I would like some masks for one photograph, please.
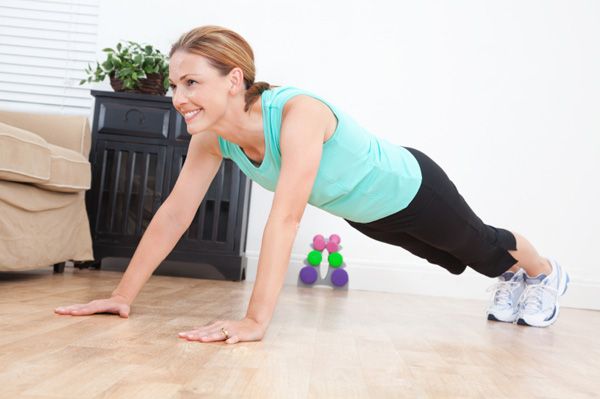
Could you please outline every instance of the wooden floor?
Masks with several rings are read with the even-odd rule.
[[[485,321],[485,302],[359,291],[340,292],[329,289],[285,287],[272,323],[263,341],[230,345],[219,343],[191,343],[178,338],[177,333],[214,319],[244,316],[252,284],[153,276],[136,301],[129,320],[109,315],[82,317],[59,316],[52,313],[55,307],[103,297],[111,292],[120,277],[119,272],[68,269],[62,275],[46,271],[0,274],[0,398],[262,398],[597,398],[600,391],[600,312],[563,308],[557,322],[549,328],[542,329]]]

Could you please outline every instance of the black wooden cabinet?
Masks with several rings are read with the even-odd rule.
[[[91,158],[92,167],[92,188],[85,194],[89,214],[96,262],[101,262],[105,258],[131,258],[152,217],[172,190],[185,160],[190,138],[183,119],[173,108],[169,97],[140,94],[94,91],[90,92],[95,98]],[[232,161],[224,160],[189,228],[157,270],[157,274],[236,280],[245,280],[246,259],[244,255],[251,183]],[[125,266],[117,266],[116,270],[123,270]]]

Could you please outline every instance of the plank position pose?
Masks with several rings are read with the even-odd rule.
[[[498,278],[487,313],[487,319],[541,327],[551,325],[558,317],[558,297],[566,291],[569,277],[557,262],[540,256],[528,240],[517,233],[485,224],[470,208],[446,174],[431,158],[416,149],[392,144],[371,134],[340,109],[314,94],[290,86],[272,86],[264,82],[255,82],[254,54],[250,46],[240,35],[223,27],[203,25],[184,34],[171,47],[169,72],[174,108],[184,116],[191,139],[185,163],[172,192],[156,213],[144,234],[120,282],[109,298],[54,309],[60,315],[85,315],[107,311],[128,318],[131,304],[153,272],[172,249],[189,226],[224,157],[233,160],[248,177],[274,193],[274,198],[262,239],[256,279],[246,315],[242,320],[218,320],[179,334],[181,338],[203,342],[224,341],[231,343],[261,340],[271,320],[287,269],[294,240],[307,203],[343,218],[353,227],[373,239],[401,247],[455,274],[461,274],[468,266],[489,277]]]

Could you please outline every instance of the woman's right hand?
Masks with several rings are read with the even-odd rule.
[[[61,315],[66,315],[81,316],[99,313],[110,313],[117,314],[121,317],[128,318],[130,311],[130,305],[122,296],[112,296],[111,298],[105,299],[94,300],[86,304],[76,304],[64,307],[55,308],[54,312]]]

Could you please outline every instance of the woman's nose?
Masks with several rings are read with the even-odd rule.
[[[172,101],[173,104],[176,109],[180,110],[183,105],[187,102],[187,99],[183,92],[177,90],[173,90]]]

